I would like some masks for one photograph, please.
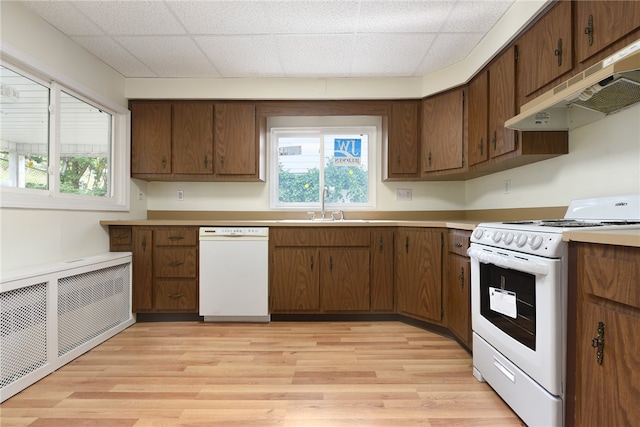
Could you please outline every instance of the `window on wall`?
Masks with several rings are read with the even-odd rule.
[[[55,208],[89,210],[122,210],[128,208],[128,114],[125,108],[109,107],[95,97],[89,98],[72,87],[4,62],[0,67],[0,186],[3,207]]]
[[[357,125],[358,118],[350,120],[356,124],[333,126],[318,125],[296,126],[274,126],[270,128],[271,165],[271,207],[276,208],[297,208],[303,210],[319,210],[322,204],[323,192],[326,187],[325,210],[349,209],[375,206],[375,167],[374,169],[375,145],[378,128],[374,125]],[[350,118],[342,118],[337,122],[349,122]],[[326,117],[318,122],[326,122]]]

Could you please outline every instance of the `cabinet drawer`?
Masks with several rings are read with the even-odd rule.
[[[471,233],[467,231],[453,230],[449,230],[448,248],[449,252],[467,257],[467,249],[469,248],[470,236]]]
[[[130,245],[132,242],[132,231],[131,227],[127,226],[110,226],[109,231],[110,243],[115,246],[118,245]]]
[[[589,244],[581,245],[582,255],[578,269],[579,279],[586,293],[609,300],[614,301],[633,307],[640,308],[640,288],[637,283],[640,276],[640,248]]]
[[[196,247],[156,247],[154,251],[154,271],[156,277],[196,277],[197,273],[197,252]]]
[[[154,289],[154,310],[163,310],[192,311],[197,310],[197,281],[194,279],[186,280],[157,280]]]
[[[155,230],[154,239],[156,246],[183,246],[196,245],[198,238],[198,227],[168,227],[166,228],[159,228]]]
[[[326,228],[308,227],[310,228],[298,228],[276,229],[271,233],[270,237],[274,242],[275,246],[344,246],[371,246],[370,229],[354,227]]]

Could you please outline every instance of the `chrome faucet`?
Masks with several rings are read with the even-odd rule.
[[[321,218],[324,219],[325,219],[325,200],[329,195],[329,188],[326,186],[324,186],[322,194],[321,209]]]

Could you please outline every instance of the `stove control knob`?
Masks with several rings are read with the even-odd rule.
[[[541,245],[543,241],[542,237],[537,235],[531,235],[529,239],[529,246],[534,250],[538,249]]]
[[[496,243],[497,243],[501,240],[502,234],[503,233],[499,231],[495,231],[492,236],[492,240]]]
[[[504,243],[508,245],[511,244],[514,238],[514,237],[513,233],[509,232],[508,232],[504,235],[503,239]]]
[[[480,228],[476,228],[473,232],[473,236],[476,240],[480,240],[483,235],[484,231],[484,230]]]
[[[517,234],[515,237],[517,246],[520,247],[524,246],[527,241],[527,236],[524,234]]]

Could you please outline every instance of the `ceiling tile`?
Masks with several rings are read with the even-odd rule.
[[[484,34],[479,33],[475,34],[439,34],[422,62],[415,72],[415,76],[422,76],[439,70],[445,68],[458,62],[465,58],[482,38]]]
[[[352,70],[352,74],[366,76],[379,76],[392,77],[413,75],[416,69],[420,64],[429,47],[435,38],[435,35],[427,34],[390,34],[372,35],[366,34],[356,36],[356,46]]]
[[[75,42],[84,47],[124,76],[132,78],[138,77],[159,76],[112,39],[107,37],[83,36],[71,37]]]
[[[268,2],[267,14],[271,27],[271,32],[275,34],[320,34],[353,33],[356,29],[358,10],[358,1],[348,1],[278,1]]]
[[[156,75],[164,77],[221,77],[193,40],[188,36],[176,37],[148,36],[150,37],[116,37],[115,40],[148,67],[153,70]]]
[[[382,32],[415,33],[438,32],[445,22],[455,3],[450,1],[363,1],[361,5],[358,27],[358,32]]]
[[[249,35],[245,36],[206,36],[194,37],[195,41],[209,58],[211,62],[223,77],[277,77],[283,75],[283,69],[278,59],[278,53],[274,37],[267,35]]]
[[[485,32],[489,31],[512,4],[512,0],[505,0],[503,1],[463,1],[456,3],[453,12],[441,29],[442,32],[458,32],[462,33],[477,32]]]
[[[190,34],[210,35],[231,34],[270,34],[270,26],[266,16],[265,8],[271,7],[269,3],[254,1],[233,2],[229,1],[171,1],[166,3]]]
[[[90,19],[111,35],[151,35],[174,34],[184,34],[185,30],[163,2],[159,1],[77,1],[73,4]]]
[[[285,76],[290,77],[346,77],[350,75],[351,62],[353,57],[353,35],[302,35],[276,36],[278,55],[281,60]]]
[[[30,1],[26,1],[22,3],[28,8],[34,11],[62,32],[68,35],[98,35],[107,34],[100,27],[90,20],[75,6],[75,2],[60,1],[56,2]]]

